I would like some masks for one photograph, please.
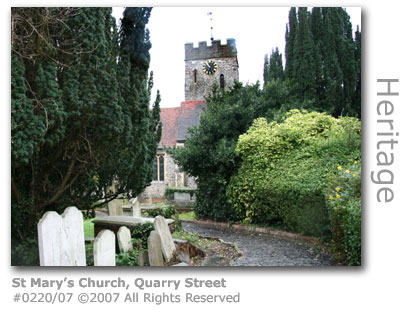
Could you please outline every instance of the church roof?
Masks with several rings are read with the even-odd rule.
[[[188,128],[194,126],[199,126],[200,114],[206,106],[205,100],[196,100],[194,101],[186,101],[182,102],[180,107],[172,108],[162,108],[160,116],[162,124],[162,136],[159,145],[160,148],[174,146],[178,142],[184,142],[188,135]]]

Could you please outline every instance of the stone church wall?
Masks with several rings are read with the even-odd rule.
[[[153,199],[158,198],[163,198],[165,191],[167,187],[176,186],[187,186],[193,188],[197,188],[194,178],[187,175],[179,169],[174,160],[169,154],[165,154],[165,181],[152,181],[150,186],[147,187],[138,197],[139,201],[144,201],[152,197]]]

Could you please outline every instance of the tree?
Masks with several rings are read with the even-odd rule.
[[[356,66],[357,80],[355,86],[354,94],[352,102],[353,107],[355,110],[359,119],[361,116],[361,34],[359,30],[359,26],[357,26],[357,29],[355,33],[355,54]]]
[[[295,39],[297,34],[298,24],[296,12],[296,7],[291,7],[289,14],[289,22],[286,27],[286,31],[285,38],[286,39],[285,54],[286,59],[285,72],[286,77],[292,79],[295,75],[294,59],[295,43]]]
[[[146,26],[152,8],[127,8],[124,12],[122,27],[118,35],[115,19],[111,16],[111,8],[12,8],[11,122],[12,162],[11,168],[13,245],[35,234],[37,219],[47,210],[60,211],[73,204],[81,209],[91,209],[97,201],[106,202],[124,193],[132,196],[141,192],[151,181],[151,165],[160,137],[159,105],[160,99],[158,94],[152,110],[149,109],[152,79],[148,74],[150,41]],[[107,191],[114,181],[118,185],[115,192]]]
[[[258,109],[262,109],[261,91],[258,84],[244,87],[237,81],[231,90],[219,91],[214,91],[212,96],[207,99],[207,108],[201,116],[199,127],[189,129],[189,137],[186,141],[184,148],[175,148],[171,151],[177,164],[190,175],[196,177],[197,185],[197,198],[195,206],[195,214],[202,218],[210,218],[217,221],[237,221],[233,208],[226,201],[226,188],[239,163],[239,159],[235,151],[235,147],[239,136],[245,132],[250,126]]]
[[[264,71],[263,76],[264,80],[264,84],[273,79],[278,79],[283,80],[284,78],[284,72],[283,68],[282,55],[279,51],[277,47],[272,52],[272,53],[269,58],[267,55],[265,56]]]
[[[306,8],[298,8],[298,26],[295,41],[293,57],[294,60],[293,65],[295,73],[291,76],[296,82],[300,90],[299,95],[301,100],[312,100],[315,98],[316,90],[317,66],[316,51],[314,46],[313,37],[310,29],[309,16]]]
[[[346,10],[342,8],[327,8],[313,7],[310,13],[306,8],[298,8],[298,15],[295,8],[291,8],[286,33],[286,60],[285,77],[293,82],[296,88],[296,98],[305,104],[313,104],[314,110],[327,112],[335,116],[360,116],[360,100],[357,93],[359,86],[360,63],[357,56],[358,38],[357,34],[354,41],[352,34],[352,27]]]

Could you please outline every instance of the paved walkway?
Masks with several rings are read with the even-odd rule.
[[[190,222],[183,222],[182,226],[185,231],[197,233],[202,236],[217,238],[229,243],[234,244],[243,255],[235,261],[231,262],[231,266],[330,266],[334,264],[330,256],[309,242],[285,238],[267,234],[255,233],[251,233],[246,230],[216,227],[197,224]]]

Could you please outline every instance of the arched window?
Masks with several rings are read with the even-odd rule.
[[[193,74],[194,84],[197,84],[197,70],[195,70],[197,69],[193,70]]]
[[[222,73],[220,76],[220,88],[223,89],[225,88],[225,83],[224,76]]]
[[[165,172],[165,168],[164,161],[165,155],[163,154],[160,154],[156,155],[153,161],[153,181],[164,181]]]

